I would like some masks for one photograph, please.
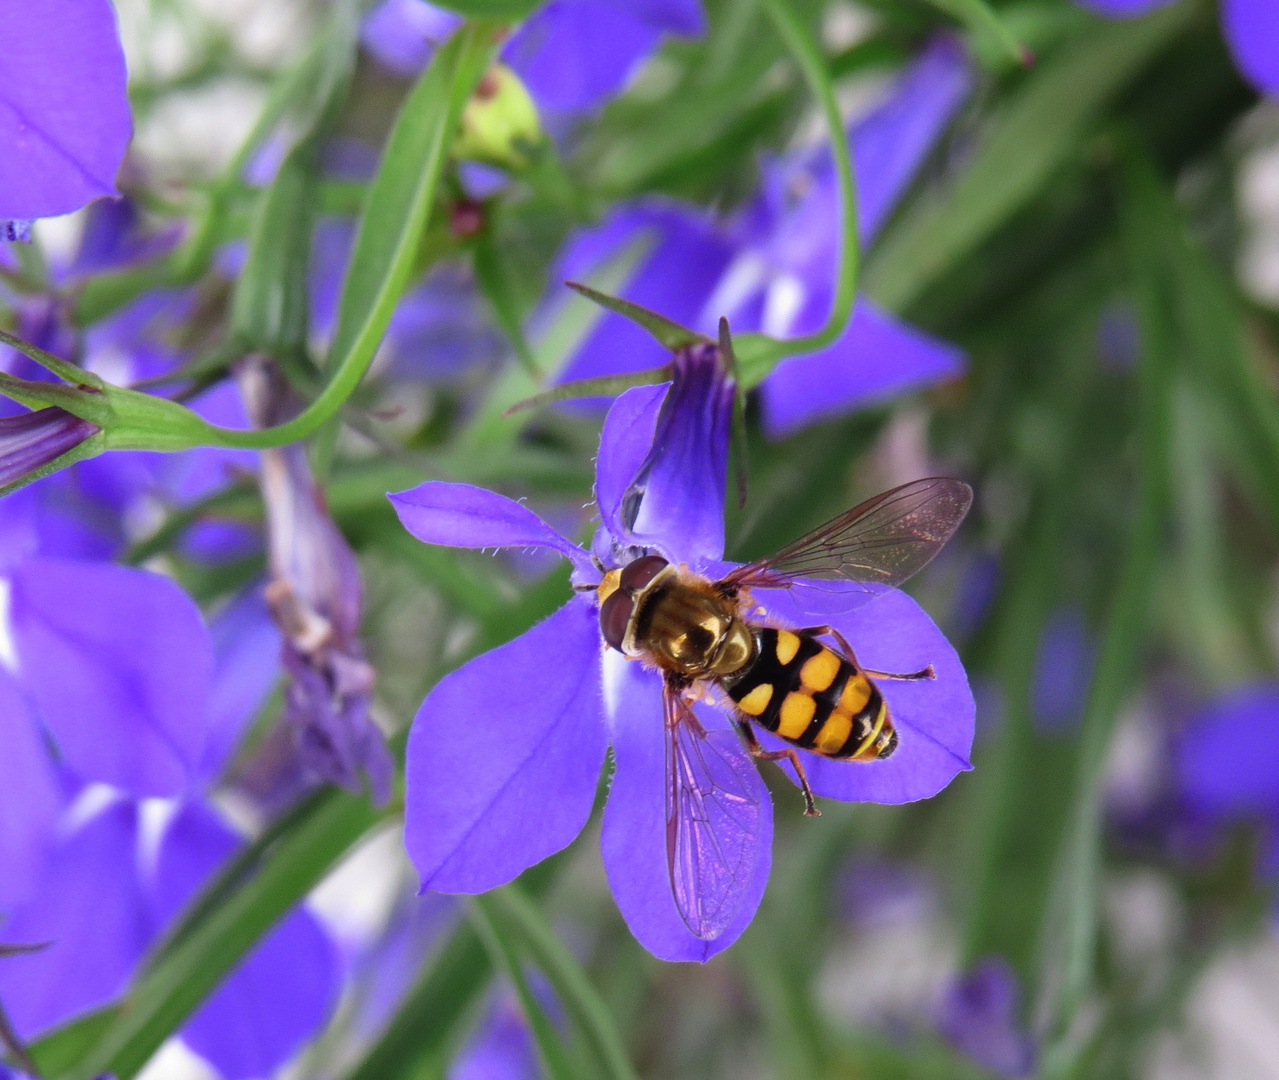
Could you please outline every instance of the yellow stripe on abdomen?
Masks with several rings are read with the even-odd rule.
[[[786,696],[781,705],[776,733],[788,739],[797,740],[807,730],[816,710],[816,702],[811,696],[799,691],[792,691]]]
[[[800,669],[800,681],[807,690],[814,692],[822,692],[831,687],[840,671],[842,664],[840,657],[830,650],[825,648],[809,658]]]
[[[868,678],[859,671],[850,673],[836,708],[853,716],[858,715],[866,706],[870,699],[872,692],[872,688]]]
[[[831,713],[823,724],[813,743],[813,749],[821,754],[834,755],[843,747],[852,733],[852,716],[838,710]]]

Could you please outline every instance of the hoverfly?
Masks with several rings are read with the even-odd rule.
[[[661,671],[666,743],[666,848],[672,892],[681,917],[696,936],[713,939],[726,928],[747,887],[735,863],[745,863],[758,802],[739,759],[714,737],[731,733],[706,731],[692,705],[707,689],[721,691],[733,723],[753,758],[789,761],[795,770],[810,817],[819,814],[798,750],[852,763],[885,759],[895,751],[900,737],[876,679],[932,679],[932,667],[903,674],[864,669],[839,631],[828,625],[792,629],[767,625],[749,600],[751,588],[788,589],[808,579],[837,577],[863,587],[867,597],[901,584],[925,566],[956,530],[971,505],[972,491],[964,482],[944,477],[917,480],[876,496],[824,524],[769,557],[737,567],[715,581],[650,553],[606,574],[598,587],[600,631],[608,644],[628,657],[649,663]],[[759,742],[753,724],[789,743],[783,750],[767,750]]]

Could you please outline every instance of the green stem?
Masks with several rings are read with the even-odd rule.
[[[638,1080],[611,1015],[576,959],[546,924],[536,907],[519,888],[509,887],[493,892],[486,899],[502,909],[509,923],[517,928],[532,959],[555,987],[560,1001],[570,1013],[581,1031],[588,1036],[606,1069],[604,1075],[615,1080]]]
[[[824,115],[839,181],[842,224],[840,260],[835,293],[826,325],[815,333],[783,341],[764,338],[760,335],[743,335],[749,342],[750,350],[744,350],[739,338],[739,352],[752,352],[748,382],[759,369],[762,360],[770,366],[782,357],[821,349],[837,339],[849,321],[856,294],[859,265],[856,189],[849,142],[825,60],[816,42],[787,0],[763,0],[763,7],[773,21],[793,58],[800,68]]]
[[[370,306],[348,346],[337,358],[332,378],[316,400],[294,419],[270,428],[251,430],[210,427],[210,442],[221,446],[258,449],[280,446],[306,438],[336,416],[361,381],[373,359],[402,292],[413,274],[421,241],[433,207],[437,187],[463,108],[487,65],[494,46],[494,27],[490,23],[468,24],[438,52],[404,107],[384,153],[384,170],[389,162],[396,173],[383,183],[383,171],[369,190],[360,231],[371,217],[385,212],[386,185],[398,182],[405,152],[422,133],[415,130],[422,122],[418,109],[432,109],[429,131],[405,218],[399,224],[399,238]],[[361,246],[358,236],[352,260],[359,255]]]

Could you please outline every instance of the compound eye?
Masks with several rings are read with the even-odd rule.
[[[634,607],[634,600],[624,591],[620,589],[608,597],[601,607],[599,615],[601,632],[608,645],[621,652],[622,646]]]
[[[636,559],[622,569],[619,582],[620,589],[630,593],[643,589],[664,569],[669,565],[668,561],[657,555],[650,555]]]

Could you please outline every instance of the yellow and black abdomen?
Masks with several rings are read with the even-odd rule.
[[[742,670],[719,680],[741,715],[799,747],[833,758],[865,761],[890,756],[898,742],[882,693],[862,670],[820,642],[815,635],[761,627],[751,627],[756,644],[755,659]]]

